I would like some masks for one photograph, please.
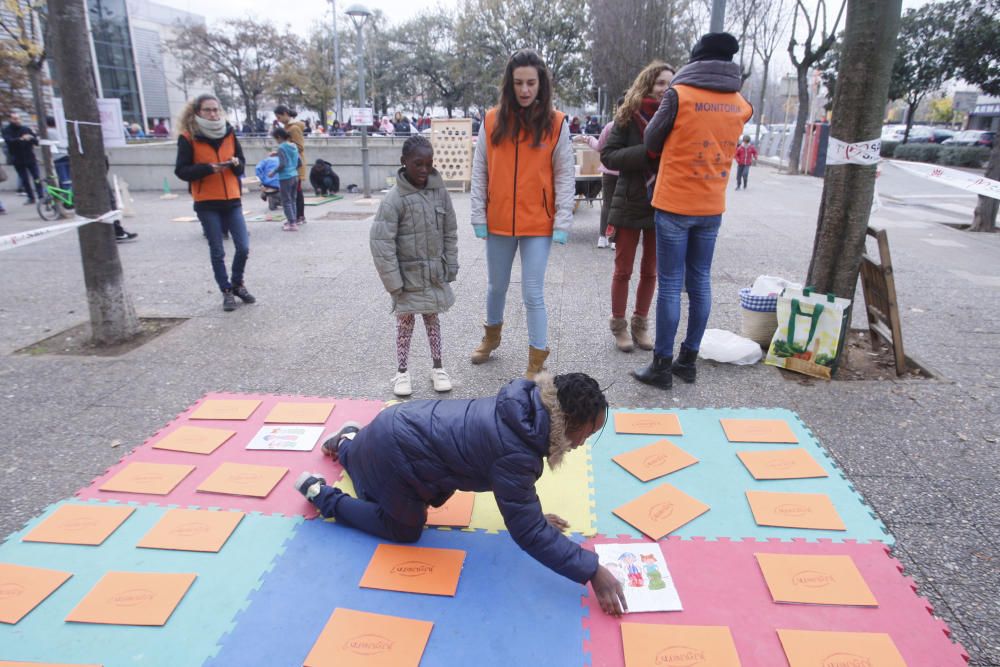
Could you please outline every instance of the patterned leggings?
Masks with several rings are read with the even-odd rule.
[[[397,315],[397,338],[396,342],[398,365],[400,372],[407,370],[410,347],[415,323],[415,314]],[[441,330],[438,315],[433,313],[429,314],[424,313],[422,316],[427,334],[432,357],[435,362],[440,362],[442,355]]]

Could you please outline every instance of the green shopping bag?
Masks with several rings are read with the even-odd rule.
[[[847,328],[847,318],[851,301],[833,296],[815,293],[811,287],[800,290],[786,289],[778,299],[777,310],[778,327],[771,341],[765,363],[819,378],[830,379],[838,364]]]

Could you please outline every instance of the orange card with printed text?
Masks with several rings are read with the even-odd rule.
[[[639,479],[644,482],[663,476],[697,463],[698,459],[666,439],[662,439],[651,444],[613,457],[612,460]]]
[[[218,552],[229,538],[245,514],[237,511],[222,511],[186,509],[171,509],[149,530],[136,546],[145,548],[207,552]]]
[[[434,526],[468,527],[471,521],[476,494],[469,492],[457,491],[442,507],[428,507],[426,525]]]
[[[273,489],[288,471],[286,467],[253,465],[224,462],[199,485],[196,490],[201,492],[258,497],[267,497]]]
[[[0,623],[15,624],[19,621],[70,578],[72,573],[4,563],[0,563]]]
[[[758,451],[740,451],[736,454],[754,478],[758,480],[791,479],[804,478],[820,478],[829,476],[820,464],[803,448]]]
[[[304,667],[418,667],[433,626],[432,622],[364,612],[336,607],[305,660]]]
[[[669,484],[664,483],[632,501],[613,510],[613,513],[652,539],[657,540],[709,510],[709,506]]]
[[[730,631],[727,626],[695,626],[636,623],[622,622],[621,627],[626,667],[653,667],[659,665],[696,665],[700,667],[740,667],[741,663]]]
[[[747,490],[746,495],[755,520],[758,525],[769,526],[827,530],[846,530],[846,527],[829,497],[824,494],[790,493],[755,491]]]
[[[0,660],[0,667],[104,667],[101,665],[96,664],[64,663],[50,663],[36,662],[10,661]]]
[[[167,495],[186,477],[194,470],[196,466],[190,465],[147,463],[130,463],[98,488],[102,491],[113,491],[142,494]]]
[[[23,537],[21,541],[85,545],[96,546],[102,544],[134,511],[133,507],[117,505],[85,505],[67,504],[61,506]]]
[[[906,667],[906,663],[888,633],[814,631],[777,629],[777,632],[790,667],[811,667],[830,664],[861,665],[868,667]]]
[[[315,424],[324,424],[335,406],[335,402],[317,402],[309,403],[287,402],[279,402],[274,406],[265,419],[266,423]]]
[[[197,574],[154,573],[145,572],[108,572],[102,578],[64,620],[72,622],[143,626],[161,626],[165,624],[196,578]]]
[[[765,443],[799,443],[798,438],[785,420],[749,419],[728,419],[724,418],[719,420],[730,442]]]
[[[235,434],[235,431],[222,429],[191,426],[182,426],[154,444],[152,448],[201,454],[210,454]]]
[[[679,420],[676,414],[666,413],[629,413],[615,412],[614,416],[615,432],[621,434],[670,435],[679,436],[683,434]]]
[[[360,582],[360,587],[416,593],[449,596],[455,595],[466,553],[464,550],[418,547],[389,544],[379,544]]]
[[[245,420],[249,418],[262,402],[258,399],[207,399],[190,415],[189,419],[210,420]]]
[[[851,557],[847,555],[810,555],[758,553],[755,555],[771,594],[774,602],[832,605],[861,606],[878,606],[877,601]]]

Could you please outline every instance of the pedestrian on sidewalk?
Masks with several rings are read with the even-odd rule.
[[[291,142],[290,135],[284,128],[275,128],[272,132],[272,137],[279,142],[277,153],[278,165],[269,174],[270,178],[278,177],[280,198],[286,220],[282,227],[283,231],[298,231],[296,201],[297,191],[299,183],[298,172],[300,157],[297,147]]]
[[[276,118],[288,133],[291,141],[298,149],[300,161],[297,171],[298,183],[296,193],[296,211],[297,217],[294,221],[298,226],[306,223],[304,212],[305,208],[304,197],[302,186],[306,178],[306,171],[305,167],[306,161],[304,137],[305,133],[305,126],[303,122],[296,119],[297,113],[294,109],[282,104],[275,107],[274,112]]]
[[[22,183],[28,199],[25,205],[34,204],[36,200],[36,192],[38,198],[44,197],[44,191],[40,176],[39,167],[33,148],[39,144],[38,136],[30,127],[22,124],[18,113],[12,112],[8,116],[9,122],[2,130],[2,135],[7,147],[10,161]]]
[[[427,137],[415,133],[404,142],[396,182],[381,203],[370,230],[370,245],[376,269],[392,300],[397,319],[396,347],[398,367],[393,382],[393,394],[403,397],[412,395],[412,380],[407,366],[416,313],[421,315],[428,338],[433,365],[430,375],[434,391],[446,392],[452,389],[450,377],[443,367],[441,330],[439,316],[453,305],[455,298],[450,285],[456,278],[459,267],[457,257],[457,218],[443,179],[433,165],[433,149]]]
[[[611,203],[611,195],[614,191],[618,176],[618,172],[607,167],[602,163],[597,167],[602,176],[601,185],[602,196],[599,233],[597,248],[614,248],[614,239],[608,237],[608,221]],[[572,140],[576,143],[584,144],[599,153],[603,150],[615,121],[611,120],[599,131],[597,136],[587,134],[573,135]],[[619,99],[616,109],[623,100]]]
[[[487,271],[488,275],[485,335],[470,359],[475,364],[484,363],[500,344],[506,297],[515,253],[520,252],[522,296],[526,310],[529,345],[526,377],[531,379],[542,370],[549,353],[547,338],[547,314],[544,299],[544,276],[552,243],[565,244],[571,227],[575,186],[575,161],[565,114],[554,110],[552,103],[552,84],[548,67],[537,52],[523,48],[512,55],[505,68],[498,106],[487,112],[474,152],[471,194],[471,220],[476,237],[486,240]]]
[[[188,189],[194,201],[194,209],[208,241],[215,280],[223,294],[223,310],[228,311],[236,310],[235,296],[245,303],[254,303],[257,299],[247,291],[244,282],[244,271],[249,252],[249,238],[242,210],[242,194],[240,180],[244,173],[246,163],[241,146],[231,125],[226,121],[218,98],[210,94],[203,94],[188,103],[182,112],[177,124],[179,131],[175,175],[189,184]],[[235,247],[230,278],[226,270],[223,234],[225,229],[230,233]]]
[[[752,107],[739,92],[742,82],[740,67],[732,61],[740,45],[730,33],[710,33],[703,36],[692,50],[690,62],[676,73],[644,135],[645,148],[660,159],[652,200],[657,237],[658,297],[653,363],[632,373],[640,381],[664,389],[670,389],[674,373],[685,382],[696,381],[696,360],[711,308],[711,265],[726,198],[726,191],[735,151],[744,125],[752,115]],[[686,288],[689,301],[687,332],[675,362],[672,354],[680,316],[680,292]]]
[[[740,190],[741,182],[744,190],[747,188],[747,182],[749,170],[751,165],[756,165],[758,154],[757,148],[753,146],[749,135],[743,135],[742,142],[736,149],[735,158],[737,166],[736,191]]]

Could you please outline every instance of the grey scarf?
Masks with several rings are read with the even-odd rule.
[[[219,139],[226,135],[227,128],[227,122],[225,119],[213,120],[209,120],[195,114],[195,120],[198,126],[199,133],[209,139]]]

